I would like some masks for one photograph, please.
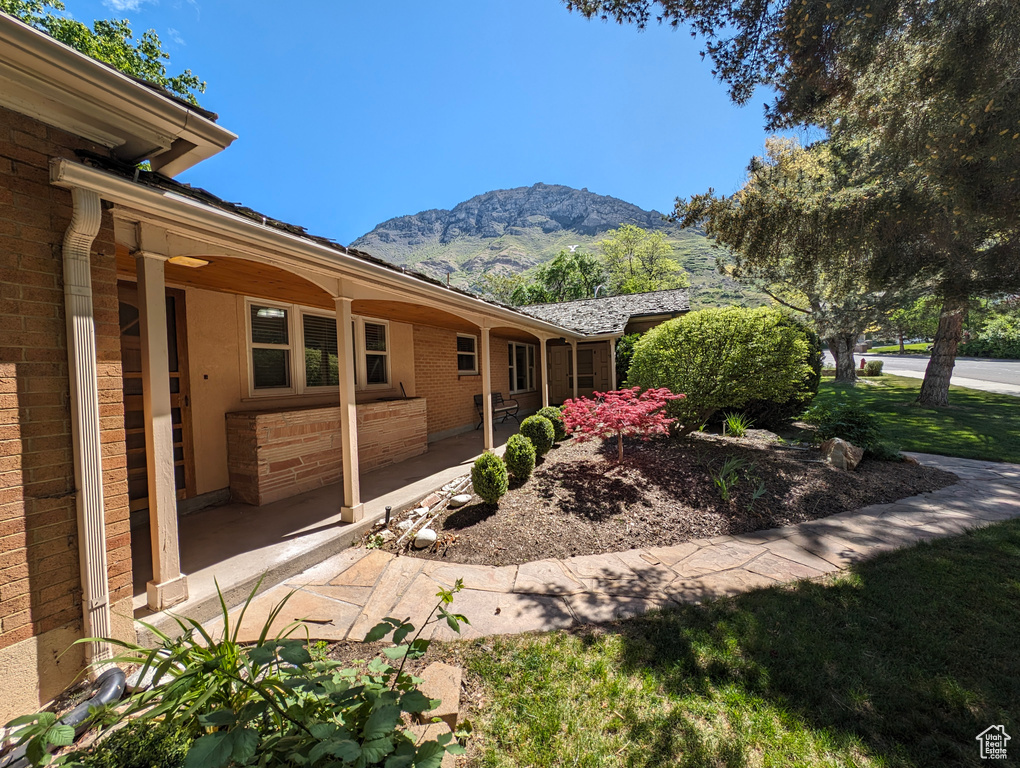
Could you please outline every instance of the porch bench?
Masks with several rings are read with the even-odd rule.
[[[504,400],[500,392],[492,392],[493,403],[492,414],[494,418],[499,418],[501,423],[506,421],[508,418],[512,418],[519,423],[517,416],[519,409],[519,404],[517,400],[513,399]],[[483,407],[483,394],[474,395],[474,400],[478,416],[480,420],[476,430],[481,428],[484,424]]]

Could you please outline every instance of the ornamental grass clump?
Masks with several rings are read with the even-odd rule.
[[[617,462],[623,461],[623,436],[628,435],[638,436],[645,440],[650,439],[652,435],[668,433],[670,425],[674,420],[666,415],[665,408],[669,402],[682,399],[685,395],[675,394],[664,388],[651,389],[642,392],[638,386],[633,388],[594,394],[594,399],[582,398],[566,401],[563,407],[564,420],[569,434],[576,434],[579,442],[595,438],[617,437]]]
[[[565,439],[567,435],[561,408],[553,406],[546,406],[539,410],[536,415],[549,419],[553,425],[555,434],[554,437],[555,442],[559,442]]]
[[[509,472],[518,482],[522,483],[528,480],[534,468],[536,460],[536,450],[530,439],[521,434],[515,434],[508,439],[504,456],[504,461]]]
[[[555,429],[553,423],[547,418],[536,414],[525,419],[520,426],[520,433],[531,441],[535,448],[537,457],[540,458],[550,451],[555,441]]]
[[[474,491],[486,504],[496,505],[508,489],[508,478],[507,467],[503,460],[491,452],[487,451],[476,459],[472,467],[471,476]]]

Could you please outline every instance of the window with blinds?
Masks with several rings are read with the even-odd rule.
[[[477,339],[474,335],[457,334],[457,367],[458,373],[465,374],[472,374],[478,372],[477,359]]]
[[[364,330],[366,385],[370,386],[388,384],[389,379],[388,370],[387,326],[383,324],[364,321]]]
[[[248,307],[251,337],[252,369],[252,385],[255,390],[275,390],[290,389],[292,385],[290,363],[291,348],[290,344],[289,311],[280,307],[252,304]]]
[[[335,318],[304,314],[302,320],[305,361],[305,386],[310,387],[338,387],[339,377],[337,330]]]

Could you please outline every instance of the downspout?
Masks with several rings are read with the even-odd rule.
[[[72,441],[76,487],[76,503],[84,627],[84,637],[108,637],[112,635],[108,587],[96,342],[90,269],[90,251],[101,225],[101,199],[95,191],[72,188],[73,215],[63,241],[63,272],[69,375]],[[110,658],[110,649],[106,643],[89,643],[86,647],[87,662],[92,665]],[[93,675],[99,671],[93,665]]]

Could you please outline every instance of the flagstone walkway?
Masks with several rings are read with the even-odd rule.
[[[922,463],[957,473],[961,482],[942,490],[782,528],[609,554],[545,560],[507,567],[468,565],[414,558],[361,548],[346,550],[257,597],[245,616],[242,638],[255,640],[272,607],[296,589],[273,629],[297,619],[306,620],[312,640],[360,640],[385,616],[408,618],[418,627],[436,603],[436,592],[462,578],[465,587],[456,597],[452,608],[470,619],[460,638],[556,629],[634,616],[673,603],[690,603],[825,574],[875,554],[1020,516],[1020,465],[913,454]],[[445,624],[436,623],[429,632],[437,640],[457,637]]]

